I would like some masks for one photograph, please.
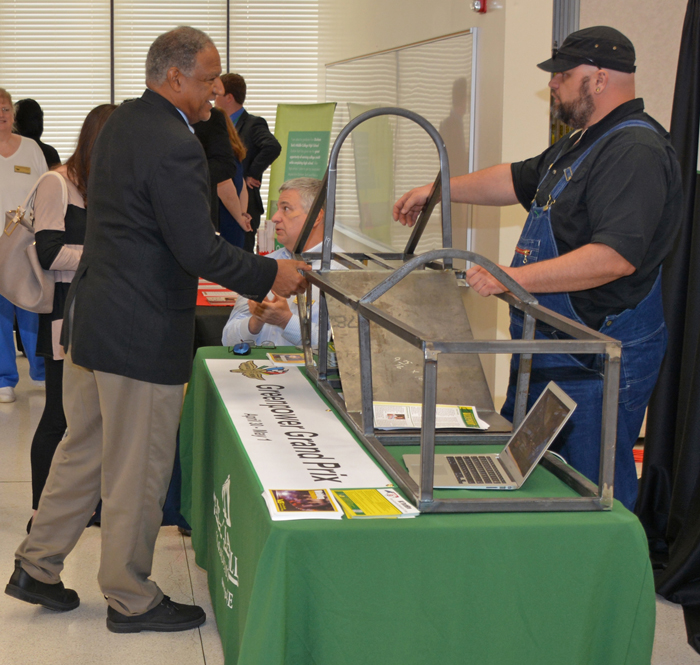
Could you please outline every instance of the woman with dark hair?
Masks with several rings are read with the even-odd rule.
[[[116,106],[111,104],[96,106],[87,116],[80,132],[75,152],[66,163],[55,170],[66,182],[68,193],[68,206],[64,217],[61,184],[57,178],[47,177],[38,185],[35,203],[35,237],[38,257],[43,269],[53,271],[55,284],[53,312],[40,315],[36,354],[44,356],[46,367],[46,402],[44,411],[34,436],[31,449],[32,491],[32,506],[35,512],[49,472],[54,453],[66,430],[66,424],[62,399],[63,351],[59,341],[67,293],[81,257],[86,229],[87,186],[92,150],[97,136]],[[31,528],[31,519],[27,529]]]
[[[225,120],[229,140],[236,159],[236,169],[230,181],[219,184],[218,190],[219,202],[219,229],[222,237],[235,246],[244,248],[245,240],[245,232],[253,230],[250,224],[251,216],[247,213],[248,203],[248,190],[244,182],[242,163],[246,155],[246,149],[235,127],[228,114],[221,112]],[[233,214],[238,212],[235,206],[236,202],[234,198],[238,201],[240,208],[240,214]],[[227,186],[230,191],[225,190]]]
[[[196,134],[204,148],[208,163],[210,177],[212,222],[223,238],[232,244],[242,248],[245,237],[245,232],[250,230],[250,216],[247,212],[248,192],[244,186],[242,162],[246,154],[246,149],[229,117],[216,107],[211,109],[211,116],[209,120],[197,123],[193,126]]]
[[[32,139],[38,144],[44,155],[49,169],[53,169],[61,164],[60,156],[56,150],[51,146],[41,141],[44,127],[43,120],[44,114],[40,104],[33,99],[26,98],[15,103],[15,128],[18,135]]]

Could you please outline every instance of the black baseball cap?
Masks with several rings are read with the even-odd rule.
[[[632,42],[624,35],[616,29],[606,26],[597,26],[583,29],[570,34],[559,48],[552,51],[552,58],[536,65],[541,69],[551,73],[563,72],[583,64],[591,64],[600,68],[610,69],[628,73],[635,73],[635,51]]]

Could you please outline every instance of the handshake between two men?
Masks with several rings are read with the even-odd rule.
[[[303,261],[288,259],[277,259],[277,273],[271,289],[273,293],[285,298],[302,293],[306,290],[308,284],[303,274],[311,270],[311,266]]]

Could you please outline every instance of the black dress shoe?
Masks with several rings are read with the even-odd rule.
[[[201,607],[194,605],[187,605],[174,602],[168,596],[164,596],[160,604],[143,614],[132,616],[125,615],[110,607],[108,608],[107,627],[111,632],[120,633],[131,633],[140,632],[145,630],[161,632],[173,632],[196,628],[205,622],[206,614]]]
[[[62,582],[55,584],[42,583],[32,577],[20,567],[19,562],[15,562],[15,569],[5,590],[6,594],[23,601],[33,604],[37,604],[54,611],[68,611],[77,608],[81,602],[75,590],[65,588]]]

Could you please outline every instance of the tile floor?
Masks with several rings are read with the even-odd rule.
[[[208,614],[207,622],[198,630],[169,634],[144,633],[133,635],[114,635],[105,628],[106,606],[96,582],[100,544],[100,528],[90,527],[66,562],[64,580],[79,591],[82,605],[76,610],[62,615],[19,602],[0,593],[0,665],[159,665],[222,665],[224,660],[206,582],[206,573],[196,566],[189,539],[182,537],[174,526],[162,528],[156,545],[153,576],[166,593],[178,602],[194,602],[203,606]],[[20,383],[16,389],[17,401],[12,404],[0,404],[0,585],[4,585],[12,570],[13,554],[23,535],[31,506],[29,450],[33,433],[43,408],[43,389],[35,386],[28,380],[26,359],[19,357]],[[682,611],[680,607],[657,597],[657,620],[652,665],[700,665],[700,655],[687,645]]]
[[[100,530],[96,526],[87,529],[66,563],[63,578],[67,585],[77,590],[81,598],[80,608],[64,614],[55,613],[36,606],[24,604],[0,592],[0,665],[168,665],[223,665],[224,658],[208,591],[205,571],[196,566],[189,538],[183,538],[175,527],[162,527],[156,546],[153,575],[165,593],[178,602],[200,604],[207,613],[207,622],[197,630],[169,634],[145,633],[130,635],[119,635],[108,632],[105,625],[107,607],[96,582],[100,551]],[[33,433],[43,410],[44,390],[29,382],[26,358],[19,358],[20,382],[16,389],[17,401],[11,404],[0,404],[0,585],[3,589],[12,571],[14,551],[21,542],[30,513],[31,495],[29,452]]]

